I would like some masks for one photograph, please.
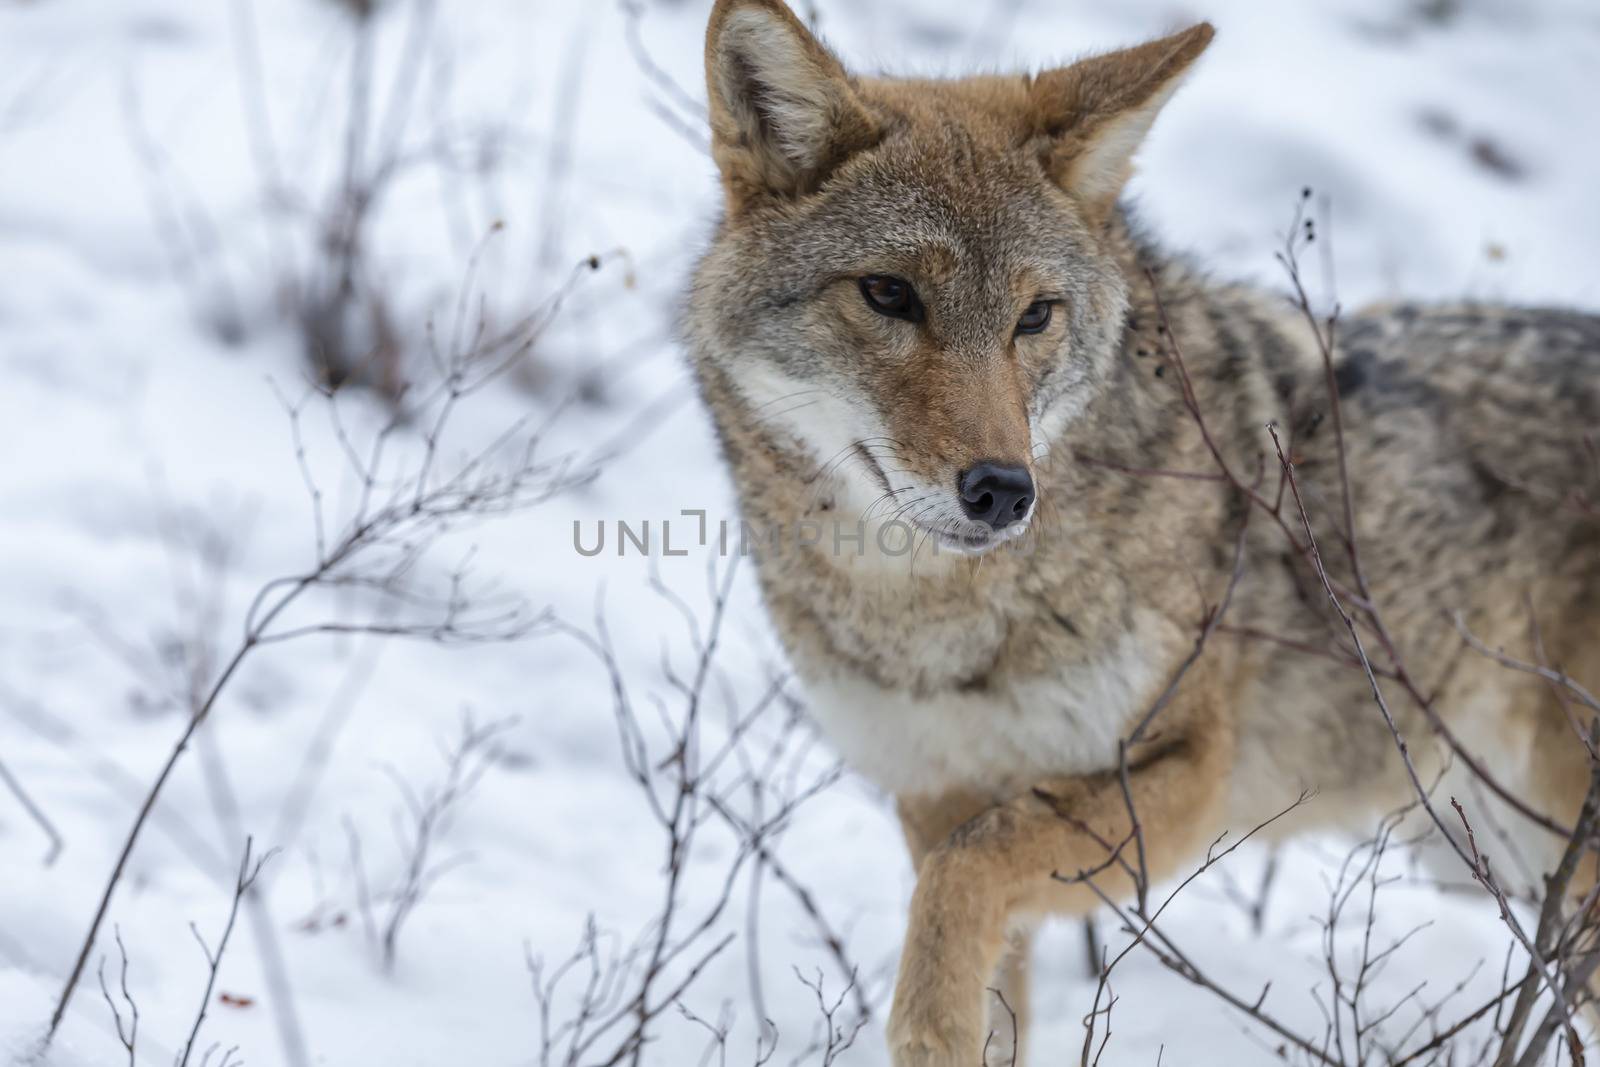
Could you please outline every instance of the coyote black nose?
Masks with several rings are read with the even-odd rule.
[[[959,490],[964,511],[971,518],[999,530],[1026,517],[1034,499],[1034,485],[1028,471],[1022,467],[983,462],[962,473],[959,478]]]

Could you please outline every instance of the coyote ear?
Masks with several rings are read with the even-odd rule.
[[[722,174],[732,208],[764,195],[801,196],[815,189],[832,169],[879,138],[879,126],[860,99],[842,65],[780,0],[718,0],[708,23],[706,62],[713,156]]]
[[[1032,84],[1033,130],[1046,171],[1066,190],[1083,202],[1096,226],[1106,220],[1132,170],[1132,159],[1155,118],[1214,35],[1213,26],[1204,22],[1183,31],[1139,46],[1094,57],[1039,75]]]

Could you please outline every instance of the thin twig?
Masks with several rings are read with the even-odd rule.
[[[64,840],[53,823],[32,799],[6,765],[4,761],[0,759],[0,783],[4,783],[16,798],[26,812],[46,835],[50,843],[43,861],[44,866],[49,867],[55,863],[64,847]]]

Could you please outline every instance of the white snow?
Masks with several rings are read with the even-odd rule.
[[[312,516],[279,392],[299,396],[306,363],[276,300],[283,267],[316,260],[306,218],[335,188],[352,40],[343,6],[327,1],[37,0],[0,5],[0,758],[66,839],[60,859],[9,792],[0,788],[0,1058],[30,1058],[139,800],[185,723],[162,652],[193,630],[207,595],[221,605],[206,635],[231,651],[256,588],[312,559]],[[525,953],[560,961],[580,942],[587,916],[626,943],[646,929],[661,899],[663,839],[622,760],[605,668],[579,642],[559,635],[461,648],[339,634],[266,648],[250,658],[177,771],[139,844],[61,1034],[39,1062],[62,1066],[126,1061],[93,971],[120,929],[140,1018],[140,1063],[172,1062],[201,1001],[206,965],[189,923],[216,945],[245,833],[278,850],[262,883],[313,1064],[536,1064],[540,1031]],[[536,305],[584,255],[627,250],[578,287],[528,362],[465,406],[448,457],[576,394],[551,424],[549,454],[614,454],[598,478],[519,514],[458,530],[423,563],[429,580],[474,548],[472,572],[585,629],[600,597],[640,718],[677,699],[661,665],[695,668],[682,616],[648,585],[653,569],[707,620],[707,549],[676,559],[577,555],[572,523],[676,519],[685,508],[731,517],[730,493],[672,333],[688,269],[716,214],[716,184],[687,107],[642,70],[628,47],[625,8],[598,0],[453,0],[432,11],[423,74],[399,141],[420,156],[447,142],[459,167],[416,162],[386,192],[368,236],[374,283],[409,339],[432,317],[446,329],[474,249],[494,221],[474,287],[501,322]],[[1600,10],[1584,0],[1465,0],[1442,22],[1399,0],[1264,4],[1247,0],[814,1],[823,32],[853,67],[913,73],[1038,66],[1208,17],[1218,40],[1155,128],[1132,191],[1146,224],[1220,273],[1277,283],[1273,252],[1302,185],[1330,197],[1338,294],[1347,305],[1396,294],[1598,307]],[[881,1024],[911,877],[889,803],[848,775],[803,805],[773,847],[844,939],[877,1014],[839,1063],[885,1064]],[[1321,1033],[1319,913],[1347,841],[1290,846],[1259,935],[1209,876],[1172,906],[1168,930],[1243,996],[1272,981],[1269,1004],[1289,1024]],[[417,906],[386,974],[362,931],[346,831],[355,828],[373,891],[396,884],[404,859],[392,827],[405,802],[393,776],[421,789],[439,780],[465,708],[481,723],[515,716],[482,780],[449,821],[436,858],[452,862]],[[1266,1062],[1277,1042],[1137,952],[1118,970],[1109,1064]],[[1391,937],[1431,920],[1377,981],[1390,1000],[1427,978],[1438,993],[1481,960],[1480,993],[1497,983],[1507,937],[1487,899],[1410,880],[1390,888],[1378,928]],[[758,967],[782,1062],[807,1061],[819,1011],[795,970],[842,985],[812,921],[771,878],[760,891]],[[252,922],[242,916],[224,961],[198,1053],[215,1040],[256,1065],[286,1063]],[[1075,924],[1051,928],[1036,957],[1034,1063],[1075,1061],[1093,991]],[[717,930],[735,937],[682,998],[704,1020],[729,1011],[728,1063],[750,1062],[761,1027],[749,994],[749,882],[741,878]],[[723,735],[727,701],[755,702],[782,656],[762,621],[748,570],[737,575],[705,724],[709,748]],[[638,24],[653,63],[698,99],[705,0],[654,0]],[[308,455],[332,516],[348,515],[359,492],[320,402],[305,414]],[[390,109],[416,5],[394,0],[380,16],[373,109]],[[733,840],[712,828],[688,867],[685,898],[698,915],[719,893]],[[708,1032],[671,1009],[657,1021],[645,1063],[698,1063]],[[178,514],[202,514],[231,537],[231,562],[216,581],[173,529]],[[304,818],[285,826],[283,806],[315,736],[341,722]],[[249,114],[263,103],[278,169],[303,203],[266,205]],[[372,395],[349,390],[337,402],[351,438],[368,441],[387,415]],[[220,811],[203,772],[212,752],[237,803],[237,823]],[[826,749],[791,738],[803,782],[830,767]],[[1253,885],[1266,855],[1252,845],[1228,861],[1240,885]],[[361,604],[326,597],[305,617],[357,618]],[[415,428],[396,447],[416,455]]]

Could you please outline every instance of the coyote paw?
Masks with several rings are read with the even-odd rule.
[[[976,1067],[981,1053],[962,1053],[943,1038],[931,1035],[919,1035],[904,1040],[892,1042],[890,1051],[892,1067]]]
[[[968,1025],[958,1012],[936,1013],[932,1011],[915,1009],[901,1011],[898,1005],[891,1015],[888,1031],[892,1067],[979,1067],[982,1043],[978,1025]]]

